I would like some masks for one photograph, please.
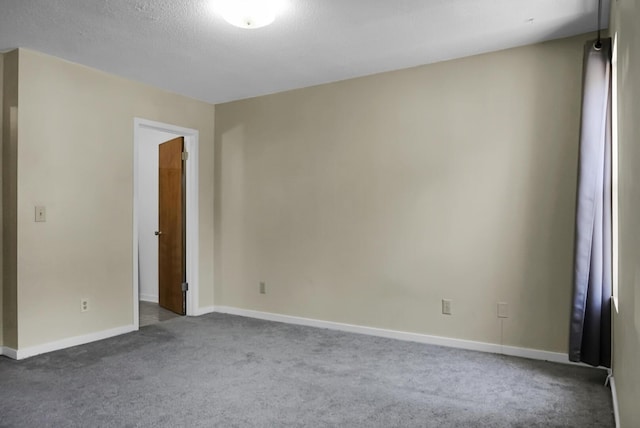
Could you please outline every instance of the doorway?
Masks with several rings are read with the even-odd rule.
[[[133,319],[136,327],[169,319],[175,315],[158,305],[164,298],[166,306],[166,294],[160,293],[160,277],[165,275],[159,272],[160,239],[169,238],[163,241],[164,245],[171,237],[163,236],[159,221],[160,192],[159,161],[161,144],[172,141],[174,146],[178,139],[185,153],[183,162],[184,178],[181,185],[184,192],[171,198],[179,198],[175,202],[176,209],[185,220],[179,247],[174,251],[179,251],[179,257],[183,269],[173,276],[179,275],[177,287],[179,302],[168,309],[181,314],[194,315],[198,306],[198,229],[198,205],[197,201],[198,189],[197,171],[198,161],[198,131],[173,125],[136,118],[134,122],[134,203],[133,264],[134,268],[133,289]]]

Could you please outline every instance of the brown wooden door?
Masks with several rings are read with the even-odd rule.
[[[185,217],[185,190],[184,167],[182,155],[184,148],[184,138],[180,137],[160,144],[159,149],[159,230],[158,234],[159,242],[159,302],[160,306],[178,314],[185,315],[186,311],[185,293],[181,285],[186,282],[185,267],[185,229],[184,225]]]

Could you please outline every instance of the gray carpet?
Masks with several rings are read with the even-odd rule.
[[[214,314],[197,318],[179,318],[143,328],[138,332],[17,362],[0,356],[0,427],[303,427],[614,427],[609,389],[603,386],[606,374],[601,370],[508,357],[305,327],[255,320],[229,315]]]

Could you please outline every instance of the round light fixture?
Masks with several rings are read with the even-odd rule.
[[[275,19],[277,15],[283,8],[283,0],[219,0],[216,5],[216,8],[222,17],[229,23],[237,27],[248,29],[257,29],[271,24]]]

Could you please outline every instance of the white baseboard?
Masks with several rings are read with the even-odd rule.
[[[137,330],[133,324],[121,327],[69,338],[21,349],[15,350],[4,347],[3,354],[11,358],[19,360],[50,352],[84,344],[131,332]],[[8,350],[10,352],[4,353]]]
[[[517,347],[451,338],[370,327],[333,322],[286,315],[222,306],[214,306],[215,312],[230,314],[271,321],[329,329],[402,340],[462,349],[521,357],[539,360],[570,364],[567,354],[526,348]]]
[[[159,303],[159,299],[158,295],[148,294],[141,293],[140,295],[139,293],[139,300],[142,301],[154,303]]]
[[[204,307],[198,308],[194,310],[192,316],[200,316],[211,313],[216,312],[216,307],[214,306],[207,306],[209,307]]]
[[[609,382],[611,390],[613,406],[615,423],[615,427],[618,428],[620,427],[620,419],[619,410],[618,399],[615,381],[613,375],[610,375],[609,380]]]
[[[566,354],[554,352],[473,341],[392,330],[333,322],[245,309],[223,306],[211,306],[199,308],[194,312],[196,316],[216,312],[272,321],[369,335],[428,344],[499,354],[570,364]],[[133,324],[103,331],[64,339],[18,350],[6,347],[0,347],[0,353],[10,358],[19,360],[41,354],[84,344],[131,332],[137,330]],[[614,403],[614,411],[618,420],[617,394],[615,388],[615,382],[612,376],[611,381],[612,392]]]
[[[15,349],[8,347],[4,346],[0,346],[0,355],[3,355],[13,359],[17,359],[17,352]]]

